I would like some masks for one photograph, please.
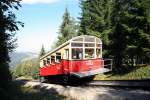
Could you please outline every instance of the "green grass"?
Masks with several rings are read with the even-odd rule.
[[[133,69],[122,74],[114,74],[110,73],[97,75],[94,79],[95,80],[139,80],[146,79],[150,79],[150,65],[148,66],[137,66],[133,68]]]

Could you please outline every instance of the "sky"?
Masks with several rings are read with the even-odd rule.
[[[17,19],[18,20],[24,23],[24,28],[20,27],[20,28],[19,32],[18,30],[16,36],[18,40],[17,41],[18,46],[15,50],[15,51],[20,52],[33,52],[38,53],[40,50],[43,44],[47,52],[48,51],[52,48],[51,47],[57,39],[59,28],[62,22],[62,17],[64,13],[66,7],[67,7],[70,13],[71,17],[74,17],[77,21],[80,16],[80,14],[81,10],[79,6],[79,0],[24,0],[21,2],[22,6],[18,11],[15,11]]]

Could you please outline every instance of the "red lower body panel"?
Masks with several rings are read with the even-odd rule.
[[[95,70],[101,68],[103,68],[103,65],[104,63],[102,59],[93,59],[91,60],[71,60],[73,61],[67,60],[62,60],[61,63],[57,64],[59,63],[55,63],[53,66],[52,64],[45,66],[42,68],[40,68],[40,76],[47,76],[58,75],[71,74],[72,72],[75,73],[90,71]]]
[[[59,75],[63,74],[62,70],[63,72],[62,67],[60,64],[56,64],[54,65],[48,65],[40,69],[40,76],[44,76],[55,75]]]

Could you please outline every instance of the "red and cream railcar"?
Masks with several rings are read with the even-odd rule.
[[[102,41],[98,38],[94,36],[82,35],[83,36],[78,36],[71,39],[58,47],[54,50],[50,52],[49,52],[42,57],[40,59],[40,76],[43,77],[53,76],[62,75],[69,75],[67,76],[73,75],[77,77],[82,78],[95,75],[101,73],[103,73],[109,71],[109,69],[105,68],[104,67],[104,61],[102,57]]]

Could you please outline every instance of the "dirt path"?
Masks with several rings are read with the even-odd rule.
[[[93,87],[77,86],[79,87],[66,86],[51,84],[36,82],[26,81],[24,84],[24,86],[30,86],[34,88],[40,89],[42,91],[40,92],[46,91],[50,93],[55,93],[69,97],[73,100],[150,100],[150,91],[143,90],[137,89],[118,88],[104,87]]]

